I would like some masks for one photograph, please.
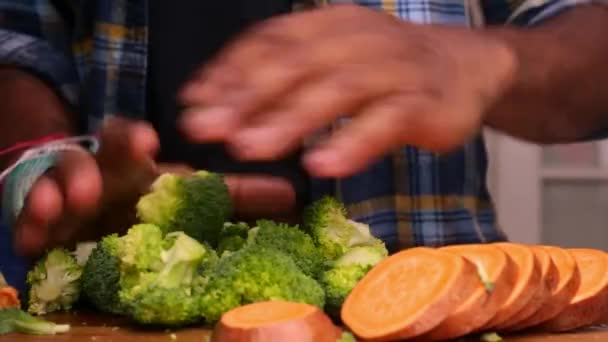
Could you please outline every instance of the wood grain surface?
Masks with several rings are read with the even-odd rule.
[[[68,342],[167,342],[206,342],[210,340],[210,330],[202,327],[187,328],[174,331],[158,329],[145,329],[134,327],[122,318],[88,313],[71,313],[65,314],[48,315],[47,319],[59,323],[68,323],[73,325],[69,333],[53,336],[38,336],[15,334],[0,336],[0,342],[43,342],[47,341]],[[551,335],[543,334],[525,334],[514,336],[503,336],[503,342],[608,342],[608,326],[604,325],[575,332]],[[478,342],[479,338],[469,338],[465,342]]]

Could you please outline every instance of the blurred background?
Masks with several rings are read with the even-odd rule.
[[[513,241],[527,243],[541,243],[558,245],[566,247],[587,247],[608,250],[608,158],[608,141],[541,147],[523,142],[491,131],[486,131],[490,160],[490,187],[496,203],[500,225]]]

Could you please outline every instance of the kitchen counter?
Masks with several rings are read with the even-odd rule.
[[[0,342],[42,342],[46,341],[69,342],[98,342],[102,341],[123,342],[170,342],[174,341],[189,342],[207,342],[211,332],[207,329],[198,327],[181,329],[177,331],[139,328],[133,328],[123,318],[103,315],[83,313],[64,314],[48,315],[47,319],[59,323],[68,323],[73,325],[69,333],[53,336],[39,336],[12,334],[0,336]],[[580,331],[560,334],[526,334],[518,336],[503,336],[503,342],[608,342],[608,324]],[[479,340],[471,338],[466,342],[476,342]]]

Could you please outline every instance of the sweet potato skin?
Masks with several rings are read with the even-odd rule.
[[[573,271],[570,275],[565,286],[563,287],[556,293],[536,312],[532,316],[513,327],[512,327],[511,331],[519,331],[527,329],[532,329],[541,324],[555,317],[565,309],[576,294],[580,284],[581,278],[580,269],[578,268],[574,259],[570,252],[564,249],[561,252],[569,255],[573,264]],[[546,246],[542,247],[549,250],[558,247]]]
[[[211,342],[232,342],[234,341],[253,342],[335,342],[342,334],[342,330],[335,325],[326,314],[319,310],[312,310],[304,316],[273,323],[262,324],[255,326],[238,326],[232,325],[224,320],[220,320],[216,326],[212,335]]]
[[[541,272],[539,263],[530,247],[523,245],[511,243],[496,243],[495,245],[502,249],[511,257],[510,253],[513,248],[521,249],[520,248],[528,249],[529,256],[533,263],[532,271],[527,279],[521,279],[519,266],[515,260],[513,259],[517,269],[518,278],[517,278],[515,287],[517,287],[518,283],[524,281],[523,287],[517,296],[517,298],[510,298],[511,303],[506,303],[499,311],[480,331],[492,330],[508,321],[512,317],[525,307],[525,306],[533,297],[541,283]]]
[[[549,332],[562,332],[576,329],[595,324],[602,320],[608,308],[608,270],[603,270],[602,287],[595,293],[585,298],[577,298],[578,293],[567,307],[563,310],[555,317],[539,326],[540,329]],[[580,290],[585,284],[584,273],[588,271],[584,267],[579,261],[579,257],[586,253],[590,253],[599,258],[605,258],[603,263],[608,264],[608,255],[604,251],[584,249],[570,249],[577,260],[582,277]]]
[[[542,266],[541,281],[535,294],[525,307],[505,323],[495,328],[499,331],[510,332],[518,330],[518,325],[525,321],[532,316],[548,302],[552,293],[558,284],[559,278],[557,266],[555,265],[548,252],[540,247],[536,246],[532,246],[536,258]]]
[[[493,287],[492,291],[486,291],[485,286],[481,288],[483,295],[476,297],[474,302],[469,303],[467,310],[456,312],[450,316],[434,329],[428,333],[420,337],[418,341],[438,341],[456,338],[466,335],[477,330],[489,321],[507,299],[513,288],[517,277],[514,263],[502,250],[494,246],[489,245],[473,246],[469,248],[484,248],[498,254],[497,258],[503,262],[498,263],[503,267],[498,273],[494,274],[488,271],[491,275],[489,281],[493,282]],[[465,245],[442,248],[443,250],[461,255],[475,264],[475,260],[468,258],[466,248],[470,247]]]

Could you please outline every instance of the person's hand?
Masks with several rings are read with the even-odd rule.
[[[30,191],[24,208],[15,226],[16,247],[24,255],[35,255],[49,247],[98,238],[112,232],[122,232],[135,222],[134,209],[139,196],[148,190],[151,183],[160,174],[166,172],[185,174],[195,171],[185,165],[165,164],[155,164],[154,157],[158,147],[158,137],[152,127],[146,123],[114,118],[106,122],[101,133],[101,149],[97,155],[93,156],[86,152],[65,152],[57,165],[49,174],[38,179]],[[291,213],[295,203],[295,193],[288,182],[281,179],[259,176],[226,175],[226,180],[235,206],[236,214],[243,218],[282,217]]]
[[[238,38],[188,83],[179,97],[188,108],[182,118],[181,126],[188,137],[197,142],[225,142],[236,156],[245,160],[255,159],[262,160],[276,159],[299,146],[306,137],[343,115],[352,115],[352,120],[328,139],[307,153],[304,159],[306,167],[313,175],[325,177],[342,177],[355,173],[394,148],[409,144],[436,151],[446,151],[459,146],[478,133],[485,113],[511,84],[516,63],[511,51],[500,42],[484,32],[461,28],[411,24],[380,12],[356,6],[340,5],[271,19]]]

